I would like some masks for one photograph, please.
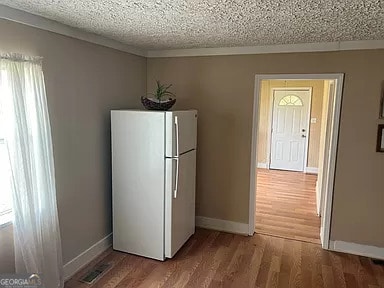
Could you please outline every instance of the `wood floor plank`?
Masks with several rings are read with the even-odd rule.
[[[212,253],[207,251],[215,251],[210,248],[212,244],[218,236],[220,232],[213,232],[208,235],[203,239],[205,239],[201,246],[194,247],[189,253],[182,250],[179,258],[175,259],[177,261],[166,261],[162,264],[167,264],[168,266],[164,265],[160,265],[155,272],[151,277],[147,278],[140,287],[144,288],[147,287],[171,287],[167,285],[173,280],[172,279],[176,280],[175,286],[178,285],[184,285],[189,288],[189,281],[195,278],[196,269],[201,265],[204,259],[203,257],[204,255],[201,251],[212,256]],[[184,273],[186,270],[177,269],[185,264],[185,262],[191,262],[192,266],[188,273]],[[183,277],[178,279],[174,276],[181,272],[183,273]],[[188,254],[193,257],[188,257]],[[185,260],[181,263],[180,260]],[[158,275],[163,275],[159,278]]]
[[[311,287],[313,286],[312,281],[312,277],[311,272],[314,268],[314,260],[312,256],[312,245],[307,245],[309,244],[303,242],[301,246],[302,246],[301,262],[302,264],[301,269],[301,273],[302,287]]]
[[[317,176],[312,174],[308,174],[297,172],[276,170],[258,169],[257,174],[256,208],[255,215],[255,229],[256,233],[269,235],[308,242],[315,243],[320,243],[320,219],[316,214],[316,184]]]
[[[280,268],[281,264],[281,257],[273,255],[272,258],[270,267],[268,275],[267,283],[266,287],[278,287],[279,277]]]
[[[378,284],[380,287],[384,287],[384,265],[375,264],[371,263],[373,272]]]
[[[324,287],[327,288],[335,288],[334,281],[334,279],[332,267],[327,265],[323,265],[322,268],[323,279],[324,283]]]
[[[359,260],[361,265],[358,268],[357,275],[356,275],[359,286],[364,287],[366,287],[370,285],[374,286],[378,286],[377,278],[375,277],[371,262],[368,258],[360,257]]]
[[[135,266],[131,272],[127,274],[127,276],[121,281],[120,281],[116,287],[117,288],[136,287],[141,285],[141,284],[154,269],[155,269],[156,265],[157,264],[152,261],[146,261],[146,259],[141,259],[144,261],[140,261],[140,264]]]
[[[212,248],[212,245],[218,237],[219,233],[215,232],[216,233],[215,237],[210,239],[204,247],[205,253],[200,255],[200,256],[197,260],[198,264],[186,285],[188,287],[208,287],[211,280],[209,280],[208,283],[205,283],[206,279],[208,276],[212,279],[220,263],[218,259],[222,258],[224,253],[223,250],[224,248],[220,247],[216,248]],[[197,275],[202,276],[197,278]]]
[[[246,261],[244,256],[246,242],[239,239],[239,244],[238,248],[235,252],[228,266],[227,267],[225,274],[223,278],[223,287],[231,287],[236,286],[235,284],[235,280],[241,278],[238,276],[240,276],[244,268],[245,261]],[[249,256],[251,255],[246,255]]]
[[[294,250],[292,245],[292,241],[286,240],[285,239],[284,243],[281,262],[278,284],[278,288],[283,288],[288,287],[291,272],[291,268],[292,268],[295,256],[294,254]]]
[[[335,284],[336,287],[345,288],[346,288],[346,281],[344,277],[344,274],[341,260],[337,253],[331,253],[330,256],[332,265]]]
[[[346,287],[351,288],[358,288],[359,286],[354,275],[349,273],[344,273],[344,275],[345,283]]]
[[[262,260],[262,258],[264,251],[266,243],[265,238],[261,236],[257,235],[253,236],[255,237],[252,237],[250,242],[253,249],[253,254],[250,263],[249,267],[246,269],[249,271],[248,280],[249,285],[244,287],[255,287]]]
[[[219,265],[209,287],[223,287],[226,275],[227,275],[228,267],[232,261],[232,260],[235,256],[236,251],[237,251],[240,244],[239,237],[238,235],[233,235],[232,242],[226,249],[220,264]]]
[[[117,287],[118,285],[126,276],[135,271],[135,267],[140,266],[144,263],[144,258],[128,254],[124,255],[125,257],[116,265],[108,272],[109,277],[103,277],[95,283],[94,287],[100,288],[104,287],[108,288]],[[121,254],[115,251],[111,253],[117,254]],[[148,260],[152,262],[155,260]]]
[[[301,242],[296,241],[292,243],[293,247],[293,253],[297,256],[293,258],[293,263],[291,269],[289,281],[289,287],[302,287],[301,282],[302,284],[302,264],[301,260],[302,251]]]
[[[336,288],[345,287],[349,288],[362,287],[383,288],[384,271],[382,266],[375,265],[368,258],[322,250],[319,244],[309,243],[257,234],[251,237],[230,234],[202,229],[197,229],[195,234],[174,257],[163,262],[111,250],[107,251],[65,283],[65,288],[116,288],[135,287],[181,288],[188,287],[195,288],[206,287],[241,288],[256,287],[261,288],[278,287],[283,288],[296,287],[300,288],[323,287]],[[91,286],[80,282],[80,278],[93,267],[103,263],[112,263],[113,267]]]
[[[256,286],[259,287],[266,287],[267,282],[268,278],[268,275],[272,259],[272,249],[271,244],[272,246],[272,241],[268,241],[264,249],[262,258],[261,263],[259,269],[258,276],[256,280]]]
[[[322,260],[321,262],[322,254],[322,248],[318,245],[310,245],[312,246],[312,250],[311,254],[312,262],[311,276],[312,280],[312,287],[317,288],[324,287],[324,285],[322,273]]]

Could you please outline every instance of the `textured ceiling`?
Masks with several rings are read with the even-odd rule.
[[[249,46],[359,40],[384,40],[384,0],[231,0],[156,0],[137,1],[120,0],[0,0],[1,4],[42,16],[86,31],[95,33],[146,50],[211,47]]]

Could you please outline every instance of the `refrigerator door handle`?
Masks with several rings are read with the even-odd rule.
[[[176,199],[177,197],[178,189],[179,167],[179,158],[171,158],[176,161],[176,166],[175,183],[174,187],[173,198]]]
[[[175,126],[175,130],[176,146],[176,157],[179,157],[179,129],[178,118],[179,117],[175,116],[174,121]]]

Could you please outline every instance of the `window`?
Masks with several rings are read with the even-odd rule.
[[[295,95],[288,95],[286,96],[280,100],[279,105],[280,106],[303,106],[302,100],[297,96]]]
[[[12,202],[10,174],[10,170],[9,159],[6,145],[5,140],[5,125],[3,115],[3,104],[1,95],[4,95],[5,89],[0,84],[0,226],[5,224],[11,222],[13,217],[12,212]]]

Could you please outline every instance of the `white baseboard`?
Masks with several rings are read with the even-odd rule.
[[[306,173],[314,174],[318,174],[318,168],[316,167],[306,167],[304,171]]]
[[[318,168],[316,167],[305,167],[304,169],[304,173],[317,174],[318,174]],[[258,162],[257,164],[257,168],[260,168],[269,169],[268,164],[264,162]]]
[[[196,216],[196,226],[199,227],[207,229],[220,231],[232,233],[237,234],[248,235],[249,225],[246,223],[235,222],[224,220],[199,216]]]
[[[257,164],[257,168],[261,168],[268,169],[268,164],[263,162],[258,162]]]
[[[71,278],[74,274],[110,247],[112,246],[112,233],[111,233],[96,243],[76,257],[64,265],[64,280],[66,281]]]
[[[358,255],[367,257],[371,258],[384,260],[384,249],[383,247],[379,247],[366,245],[356,244],[356,243],[340,241],[336,240],[337,241],[330,241],[330,250],[340,252]]]

